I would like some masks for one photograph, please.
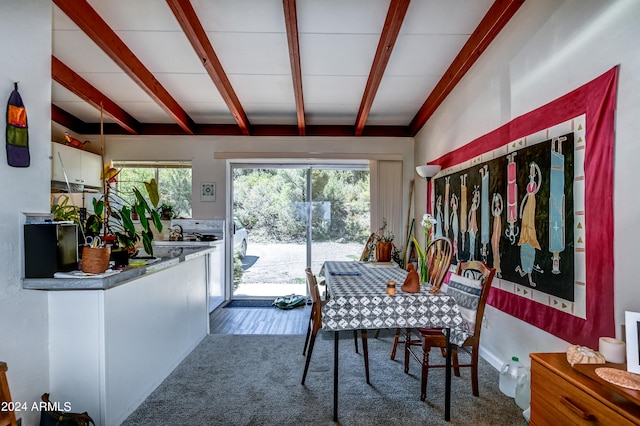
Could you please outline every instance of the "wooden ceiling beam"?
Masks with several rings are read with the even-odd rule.
[[[104,113],[125,129],[130,134],[139,134],[140,123],[114,102],[66,65],[56,57],[52,55],[52,78],[57,82],[78,96],[98,110],[101,110],[101,104]]]
[[[76,133],[83,134],[87,131],[90,126],[85,122],[76,117],[63,109],[54,104],[51,104],[51,120],[59,124]]]
[[[289,54],[295,99],[298,128],[298,132],[300,136],[305,136],[305,121],[302,77],[300,61],[300,57],[296,0],[283,0],[283,5],[289,52]]]
[[[355,128],[351,125],[306,125],[306,136],[341,137],[353,137]],[[236,124],[196,124],[195,134],[202,136],[245,136]],[[300,137],[297,125],[252,125],[252,136]],[[362,137],[410,137],[408,126],[365,126]],[[142,123],[139,135],[162,135],[166,136],[179,135],[185,135],[184,131],[177,124],[151,123]],[[122,128],[114,123],[104,123],[104,135],[117,135],[126,134]],[[83,132],[74,128],[73,130],[84,135],[100,134],[100,126],[95,122],[82,127]]]
[[[496,0],[451,64],[409,125],[412,137],[416,135],[432,115],[490,44],[526,0]]]
[[[409,5],[409,0],[392,0],[390,4],[378,45],[359,109],[355,125],[355,129],[356,136],[361,136],[367,120],[374,100],[401,28]]]
[[[167,0],[167,3],[178,21],[201,61],[217,88],[235,120],[240,128],[243,134],[250,135],[250,124],[245,112],[214,50],[206,33],[189,0]]]
[[[56,5],[115,62],[131,78],[188,134],[193,134],[194,123],[178,103],[108,25],[89,4],[86,0],[52,0]]]

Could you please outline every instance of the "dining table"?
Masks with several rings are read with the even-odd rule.
[[[445,420],[450,421],[451,383],[451,344],[461,345],[468,336],[465,322],[453,297],[442,293],[430,294],[428,286],[422,286],[419,293],[402,292],[401,286],[409,273],[394,263],[351,261],[325,261],[319,273],[325,280],[329,297],[322,309],[322,330],[334,331],[334,372],[333,421],[338,422],[338,362],[339,332],[349,330],[413,328],[441,328],[447,339],[445,385]],[[391,294],[387,293],[387,284],[390,280],[396,283],[395,293]]]

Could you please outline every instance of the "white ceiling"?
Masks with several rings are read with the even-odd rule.
[[[306,125],[354,126],[391,0],[297,0],[297,21]],[[190,0],[251,125],[297,125],[296,106],[282,0]],[[408,126],[492,5],[494,0],[412,0],[366,121],[366,126]],[[167,3],[160,0],[87,0],[89,4],[156,78],[196,124],[235,124],[236,120],[201,62]],[[59,8],[53,4],[53,55],[141,123],[176,123],[167,113]],[[52,87],[52,104],[87,123],[99,123],[100,111],[54,80]],[[115,122],[106,116],[105,123]]]

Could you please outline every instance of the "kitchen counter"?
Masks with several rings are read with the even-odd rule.
[[[161,259],[146,265],[126,267],[118,273],[106,276],[93,276],[73,278],[35,278],[23,279],[22,288],[36,290],[106,290],[118,286],[147,274],[153,273],[176,265],[182,262],[206,255],[214,251],[216,246],[184,246],[177,244],[171,245],[154,246],[154,257]],[[130,262],[136,262],[135,258]]]
[[[141,266],[130,265],[117,274],[102,277],[29,279],[23,280],[23,288],[38,290],[56,290],[45,292],[48,299],[49,347],[49,381],[47,389],[57,400],[70,402],[72,411],[81,412],[88,411],[98,426],[119,426],[196,346],[209,333],[209,309],[208,280],[210,259],[222,249],[218,246],[175,246],[153,247],[156,258],[132,260]]]

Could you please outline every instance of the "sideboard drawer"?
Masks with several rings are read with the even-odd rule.
[[[536,425],[553,424],[600,425],[630,425],[634,424],[593,397],[575,387],[570,385],[566,380],[535,363],[532,363],[531,386],[531,393],[532,397],[531,404],[532,420]],[[546,421],[540,423],[540,417],[545,417]]]
[[[598,383],[583,375],[571,367],[566,360],[565,354],[531,354],[531,424],[539,426],[563,424],[582,425],[640,425],[640,408],[618,394],[609,392]]]

